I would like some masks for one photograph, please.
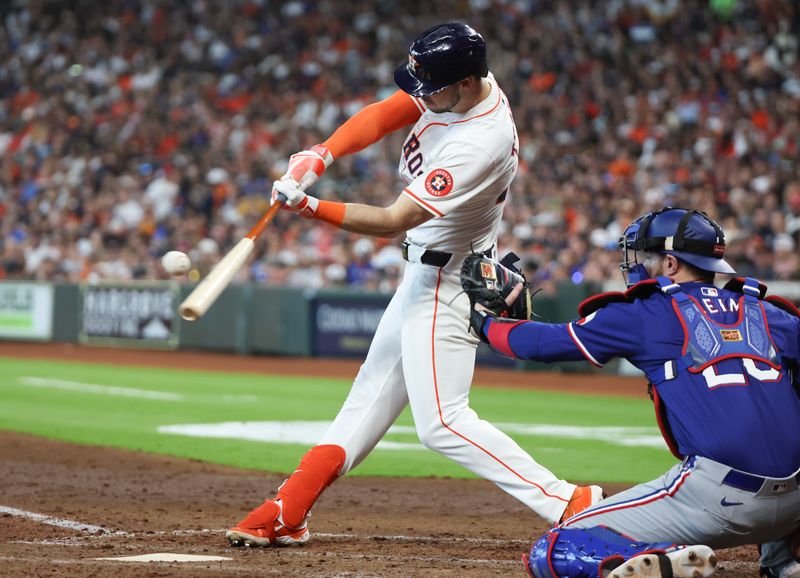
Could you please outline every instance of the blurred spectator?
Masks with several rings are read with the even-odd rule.
[[[282,174],[289,155],[324,139],[347,115],[393,91],[392,74],[410,37],[434,23],[452,19],[467,20],[488,38],[491,67],[513,105],[520,134],[520,170],[509,197],[499,251],[516,250],[535,284],[553,293],[560,282],[586,283],[618,278],[616,239],[633,216],[666,205],[701,207],[729,231],[731,260],[742,271],[766,278],[799,279],[800,205],[800,7],[793,0],[619,0],[611,2],[478,0],[429,3],[235,0],[224,2],[162,0],[10,2],[0,8],[0,277],[61,280],[167,278],[157,261],[170,248],[193,253],[199,274],[205,274],[264,211],[271,181]],[[348,286],[391,291],[403,273],[396,240],[385,246],[315,223],[280,214],[258,242],[255,258],[235,280],[309,287]],[[403,188],[395,172],[403,130],[382,143],[334,163],[315,190],[321,198],[389,204]]]
[[[352,256],[349,263],[346,268],[346,278],[348,285],[361,288],[365,288],[375,284],[376,278],[376,271],[371,262],[374,248],[373,241],[369,238],[363,237],[354,242],[352,249]]]

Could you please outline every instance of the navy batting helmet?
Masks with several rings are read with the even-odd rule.
[[[723,258],[726,244],[723,232],[719,225],[704,212],[679,208],[668,207],[658,211],[650,213],[637,219],[627,227],[620,241],[620,245],[624,252],[623,273],[627,272],[629,284],[647,277],[646,273],[640,269],[635,256],[631,259],[628,251],[657,252],[663,254],[669,254],[703,271],[719,273],[734,274],[735,270]]]
[[[429,96],[464,78],[473,75],[486,77],[488,73],[485,42],[481,35],[468,25],[454,22],[435,26],[421,33],[412,43],[409,49],[408,62],[401,65],[395,71],[394,80],[401,89],[412,96],[419,97]]]

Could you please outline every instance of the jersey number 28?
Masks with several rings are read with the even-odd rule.
[[[706,381],[708,388],[711,389],[725,385],[745,385],[747,382],[746,376],[742,373],[733,373],[717,374],[714,363],[701,372]],[[780,371],[772,367],[768,367],[768,369],[761,369],[757,367],[754,360],[747,358],[740,359],[745,372],[755,379],[761,382],[766,382],[777,381],[780,376]]]

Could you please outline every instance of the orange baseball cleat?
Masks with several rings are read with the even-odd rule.
[[[305,518],[299,527],[289,528],[283,524],[281,501],[266,500],[262,505],[252,511],[234,527],[227,531],[226,538],[232,546],[260,547],[302,545],[311,537]]]
[[[562,523],[569,518],[578,514],[599,502],[604,498],[604,492],[600,486],[591,485],[589,486],[577,486],[574,491],[572,496],[559,522]]]

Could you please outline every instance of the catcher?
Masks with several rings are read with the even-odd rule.
[[[540,538],[524,561],[528,570],[538,578],[606,576],[689,577],[711,576],[717,567],[713,549],[760,542],[762,574],[771,578],[800,578],[800,564],[795,558],[800,525],[800,405],[798,375],[800,356],[800,311],[791,302],[776,296],[766,296],[767,288],[752,278],[735,278],[719,289],[713,283],[716,273],[736,273],[723,258],[725,246],[723,230],[703,212],[668,208],[640,217],[626,229],[620,243],[625,255],[621,266],[629,288],[626,292],[601,294],[584,301],[579,308],[581,318],[569,324],[532,323],[526,310],[516,319],[501,318],[528,290],[522,283],[506,294],[507,287],[487,284],[479,288],[471,271],[465,271],[464,284],[473,301],[472,328],[494,349],[510,357],[546,361],[585,359],[599,367],[615,357],[625,357],[646,374],[660,429],[670,449],[680,462],[660,477],[613,496],[568,519]],[[504,293],[508,304],[497,306]]]

